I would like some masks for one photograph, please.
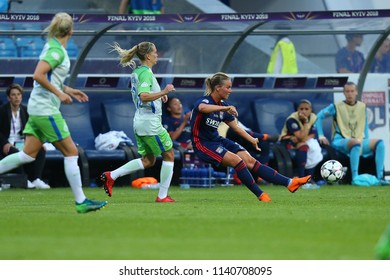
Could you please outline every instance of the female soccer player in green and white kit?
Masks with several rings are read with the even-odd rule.
[[[158,56],[156,46],[150,42],[141,42],[128,50],[122,49],[116,42],[112,47],[112,51],[117,51],[120,57],[120,62],[122,66],[130,66],[133,70],[131,78],[131,91],[133,100],[136,110],[133,123],[138,149],[138,153],[143,157],[132,160],[115,170],[104,172],[100,178],[103,183],[104,188],[109,197],[112,195],[112,189],[116,179],[125,175],[154,166],[157,156],[162,155],[163,160],[160,173],[160,187],[156,202],[176,202],[168,195],[168,191],[173,174],[174,161],[173,144],[169,134],[162,125],[162,102],[166,102],[168,98],[166,95],[175,90],[174,85],[168,84],[162,91],[151,69],[157,62]],[[135,55],[140,59],[141,65],[137,67],[133,59]]]
[[[0,161],[0,174],[2,174],[24,164],[34,161],[44,142],[51,142],[64,156],[64,165],[65,173],[74,195],[75,201],[76,211],[80,213],[84,213],[97,210],[105,206],[107,201],[97,201],[87,199],[83,191],[80,170],[78,164],[78,150],[71,137],[66,123],[59,110],[61,103],[67,104],[71,103],[73,98],[80,102],[84,102],[88,101],[88,96],[82,91],[63,85],[70,68],[70,61],[66,49],[67,43],[73,32],[73,19],[68,13],[57,13],[53,18],[50,24],[45,30],[48,34],[48,40],[43,49],[41,54],[33,76],[34,82],[34,87],[28,101],[28,108],[29,118],[24,130],[25,140],[23,151],[9,155]]]

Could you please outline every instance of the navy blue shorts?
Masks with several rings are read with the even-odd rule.
[[[194,146],[194,151],[198,158],[205,162],[218,166],[220,165],[226,152],[229,151],[236,154],[239,151],[245,150],[245,148],[235,142],[225,138],[222,141],[218,142],[205,141],[201,141],[199,145]]]

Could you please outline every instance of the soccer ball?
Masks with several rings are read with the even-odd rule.
[[[328,160],[322,165],[320,170],[322,178],[329,183],[335,183],[337,182],[343,177],[344,173],[342,164],[336,160]]]

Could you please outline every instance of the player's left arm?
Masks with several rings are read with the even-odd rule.
[[[256,150],[260,151],[262,150],[258,147],[259,139],[257,138],[252,137],[248,132],[238,125],[238,123],[237,119],[235,119],[231,121],[226,124],[239,136],[247,141],[252,144],[252,145]]]
[[[368,118],[367,113],[366,111],[365,118],[365,123],[364,134],[364,138],[369,138],[369,133]]]

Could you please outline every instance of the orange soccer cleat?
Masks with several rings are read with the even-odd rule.
[[[309,176],[301,177],[302,178],[294,177],[292,180],[289,186],[287,187],[290,192],[293,193],[301,186],[305,184],[311,179],[311,175],[307,175]]]
[[[272,201],[268,194],[264,192],[259,196],[259,200],[263,202],[270,202]]]

